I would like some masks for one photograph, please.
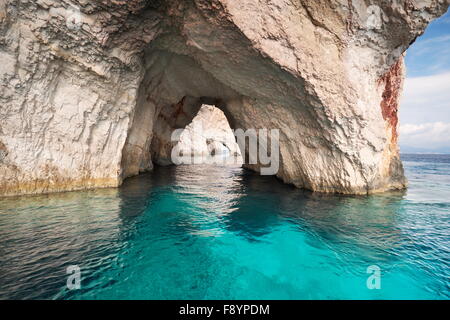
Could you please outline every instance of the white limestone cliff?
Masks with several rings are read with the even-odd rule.
[[[0,195],[23,194],[118,186],[125,178],[153,168],[152,162],[170,164],[170,135],[173,130],[187,126],[203,104],[215,105],[223,110],[232,128],[275,128],[280,130],[280,169],[277,176],[287,183],[316,191],[361,194],[404,188],[406,184],[397,146],[398,104],[404,73],[402,55],[415,38],[423,33],[428,23],[445,12],[449,5],[448,0],[183,0],[0,0]]]

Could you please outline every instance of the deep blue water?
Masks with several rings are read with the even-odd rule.
[[[410,185],[407,191],[368,196],[345,196],[314,194],[285,185],[273,177],[265,177],[233,167],[190,166],[158,168],[152,173],[129,179],[121,188],[0,199],[0,298],[37,299],[446,299],[450,298],[450,156],[430,155],[402,155]],[[77,264],[81,270],[81,290],[66,289],[66,267]],[[381,269],[380,289],[368,289],[366,283],[368,277],[367,266],[376,265]]]

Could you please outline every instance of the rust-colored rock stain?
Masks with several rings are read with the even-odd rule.
[[[392,142],[396,144],[398,137],[397,129],[398,119],[398,115],[399,101],[401,90],[403,78],[402,69],[403,71],[403,60],[401,57],[396,63],[391,66],[390,70],[383,75],[379,80],[380,85],[384,84],[384,90],[382,95],[381,108],[383,119],[388,122],[391,128],[392,132]]]

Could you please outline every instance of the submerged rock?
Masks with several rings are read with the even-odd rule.
[[[233,128],[280,129],[280,169],[276,175],[286,182],[315,191],[357,194],[404,188],[406,183],[397,147],[398,101],[404,75],[402,55],[415,38],[423,33],[429,22],[445,12],[449,4],[446,0],[406,0],[393,2],[377,0],[239,0],[134,0],[128,1],[86,0],[0,0],[0,194],[6,195],[117,186],[127,177],[152,168],[152,162],[167,159],[173,146],[167,138],[173,130],[188,125],[203,103],[212,104],[222,109]]]

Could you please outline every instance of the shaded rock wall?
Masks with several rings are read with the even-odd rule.
[[[117,186],[127,177],[152,168],[152,161],[166,162],[170,148],[160,136],[187,125],[203,103],[214,104],[222,109],[233,128],[275,128],[280,130],[281,166],[277,175],[287,183],[317,191],[349,193],[364,193],[403,188],[406,184],[397,148],[397,110],[403,75],[402,54],[432,19],[444,13],[449,4],[447,0],[413,0],[395,1],[369,0],[208,0],[140,0],[124,1],[102,0],[0,0],[0,194],[5,195],[81,189],[93,187]]]

